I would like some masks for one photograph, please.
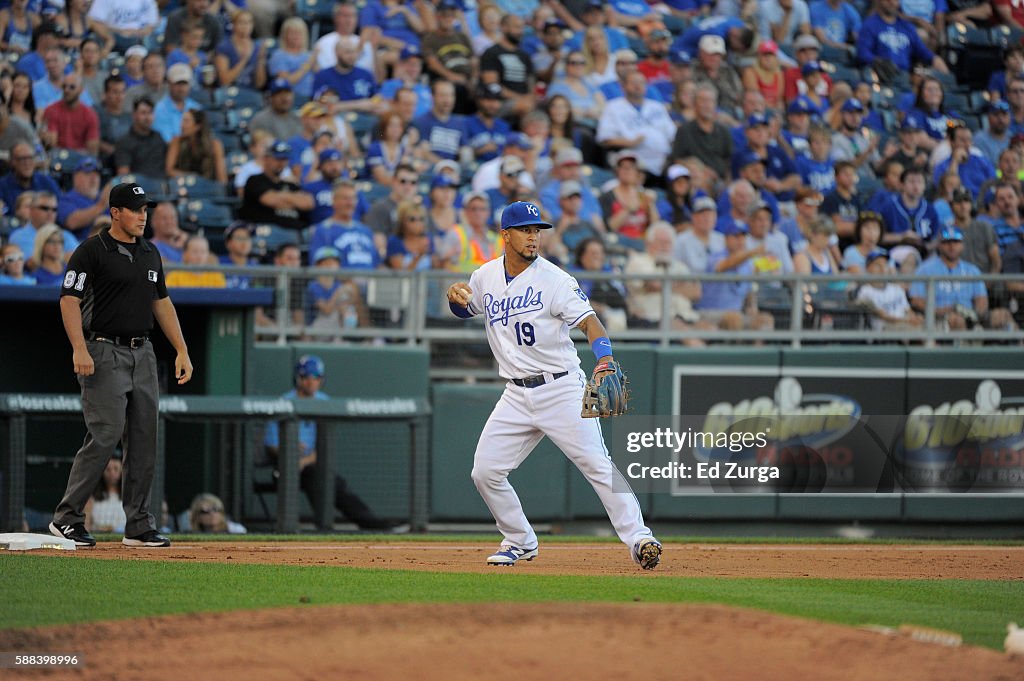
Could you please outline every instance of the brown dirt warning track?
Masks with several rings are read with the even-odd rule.
[[[1024,681],[1024,660],[974,646],[949,647],[843,626],[718,605],[546,603],[542,604],[406,604],[318,606],[174,616],[0,632],[0,651],[80,651],[86,654],[86,667],[76,670],[1,671],[0,678],[264,681],[281,679],[433,681],[551,679],[629,681],[633,679],[875,681]],[[463,543],[183,543],[164,550],[131,550],[112,543],[60,556],[70,561],[79,558],[220,562],[426,570],[438,572],[511,572],[518,574],[633,575],[640,579],[664,576],[827,578],[975,579],[1024,580],[1024,547],[951,546],[667,544],[663,563],[653,573],[640,572],[622,546],[607,544],[563,544],[542,542],[539,559],[510,569],[487,568],[483,563],[493,546]]]

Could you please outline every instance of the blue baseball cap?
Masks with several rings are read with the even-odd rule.
[[[266,153],[276,159],[282,160],[291,158],[292,148],[288,142],[281,140],[276,141],[268,148]]]
[[[325,374],[325,366],[323,360],[319,357],[315,355],[303,355],[298,360],[295,366],[295,376],[301,378],[312,377],[319,378],[323,378]]]
[[[323,150],[319,153],[318,160],[319,164],[322,164],[328,161],[337,160],[341,160],[342,158],[340,151],[335,148],[330,147]]]
[[[281,78],[277,78],[272,81],[269,88],[269,91],[271,95],[284,91],[292,91],[293,89],[291,84],[287,79]]]
[[[541,219],[541,214],[537,206],[532,203],[519,201],[509,204],[502,213],[501,220],[501,230],[512,228],[534,226],[544,229],[550,229],[554,226]]]
[[[998,112],[1003,112],[1010,113],[1010,107],[1007,101],[1003,100],[996,100],[998,101],[992,102],[988,105],[987,110],[989,113]]]
[[[422,54],[419,48],[415,45],[411,44],[407,44],[401,51],[400,55],[400,59],[404,60],[411,57],[423,58]]]
[[[917,117],[913,115],[909,115],[905,117],[903,122],[900,127],[900,132],[909,131],[919,131],[923,129]]]
[[[888,252],[884,249],[873,249],[865,258],[865,264],[869,265],[876,260],[883,258],[888,259]]]
[[[514,133],[508,137],[507,146],[517,146],[523,150],[531,150],[533,147],[532,143],[528,136],[522,133]]]
[[[671,63],[679,65],[689,65],[692,61],[692,56],[686,49],[680,49],[676,50],[672,50],[669,55],[669,59]]]
[[[444,174],[438,174],[433,177],[430,186],[431,189],[438,188],[448,188],[456,186],[452,178]]]
[[[769,118],[763,113],[755,112],[748,117],[746,122],[747,128],[763,125],[769,125]]]
[[[861,113],[864,111],[864,107],[861,101],[856,98],[848,98],[841,108],[841,112],[854,112]]]
[[[808,114],[812,113],[816,108],[809,98],[804,95],[800,95],[791,102],[788,108],[788,113],[791,114],[800,114],[798,113]]]
[[[312,261],[314,265],[317,264],[323,260],[330,258],[341,260],[340,252],[336,248],[329,246],[324,246],[317,249],[314,254]]]
[[[963,235],[961,231],[954,227],[944,227],[940,234],[940,241],[963,241]]]
[[[437,11],[448,10],[455,11],[461,8],[459,3],[454,0],[440,0],[437,6]]]
[[[749,149],[746,151],[741,153],[739,159],[738,167],[742,169],[748,165],[756,163],[766,164],[766,159],[762,158],[754,151]]]
[[[817,72],[823,72],[824,70],[820,62],[816,60],[810,60],[802,66],[801,71],[801,75],[806,76],[812,73]]]
[[[100,166],[96,160],[90,156],[84,156],[79,160],[74,169],[74,172],[100,172]]]
[[[729,220],[724,222],[717,230],[725,236],[746,235],[749,231],[746,224],[730,218]]]

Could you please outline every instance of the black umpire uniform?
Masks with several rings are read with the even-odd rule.
[[[159,535],[149,506],[155,463],[159,401],[156,358],[148,336],[156,319],[178,353],[175,374],[181,384],[190,378],[192,370],[176,314],[168,298],[160,254],[142,235],[149,203],[143,188],[135,184],[119,184],[110,191],[112,227],[83,242],[71,256],[61,288],[61,310],[65,328],[73,347],[75,369],[81,389],[83,413],[88,432],[72,466],[64,497],[57,508],[49,531],[86,547],[96,544],[84,525],[84,506],[119,443],[123,446],[122,504],[127,518],[123,543],[129,546],[169,546],[169,540]]]

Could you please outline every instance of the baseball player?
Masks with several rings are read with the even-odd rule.
[[[452,313],[465,319],[483,313],[489,345],[499,364],[499,374],[509,382],[479,437],[471,476],[504,537],[499,549],[487,559],[488,564],[508,566],[538,556],[538,538],[524,513],[519,498],[507,479],[546,434],[587,478],[599,496],[618,535],[631,550],[632,559],[644,569],[652,569],[659,563],[662,547],[644,523],[639,503],[613,464],[605,447],[598,419],[580,416],[586,379],[569,333],[572,326],[584,331],[600,364],[612,362],[612,346],[588,299],[574,278],[540,256],[540,230],[552,228],[532,202],[513,202],[505,208],[500,221],[505,255],[480,266],[467,282],[453,283],[446,293]],[[626,492],[612,490],[614,479]]]

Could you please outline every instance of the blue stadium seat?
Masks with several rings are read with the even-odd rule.
[[[1014,45],[1019,45],[1024,39],[1024,31],[1004,25],[1001,25],[990,28],[990,40],[992,45],[1001,49],[1005,50]]]
[[[333,11],[335,3],[331,0],[297,0],[295,7],[295,14],[305,20],[310,29],[310,42],[315,41],[320,35],[333,30]]]
[[[989,47],[993,46],[991,34],[989,30],[981,28],[971,27],[956,21],[947,27],[947,42],[951,48],[966,47]]]
[[[601,191],[601,186],[606,182],[615,178],[614,173],[609,169],[598,166],[591,165],[587,165],[582,168],[582,174],[589,177],[591,187],[597,192]]]
[[[970,99],[970,111],[977,113],[981,113],[986,112],[990,101],[989,98],[988,92],[984,91],[974,91],[969,95]]]
[[[171,194],[183,199],[210,199],[221,198],[225,196],[225,186],[220,183],[195,174],[190,174],[169,178],[168,183],[168,189]]]
[[[294,230],[286,229],[276,225],[268,224],[253,225],[253,255],[260,257],[272,253],[283,244],[292,243],[301,243],[301,233]]]
[[[240,168],[251,160],[251,156],[245,151],[237,151],[226,155],[226,165],[229,176],[235,176],[238,172]]]
[[[233,109],[227,112],[227,126],[239,131],[248,130],[249,123],[258,111],[257,109],[250,107],[242,107],[244,108]]]
[[[819,54],[820,60],[836,65],[840,65],[854,67],[856,66],[856,58],[854,54],[848,50],[828,45],[823,45]]]
[[[971,110],[970,99],[968,95],[957,93],[952,93],[946,92],[943,102],[946,110],[949,112],[955,113],[962,117],[966,115]]]
[[[219,106],[216,100],[216,91],[205,87],[192,88],[188,96],[201,106],[208,113],[214,110],[218,110]]]
[[[829,76],[832,78],[833,82],[843,81],[853,85],[862,80],[862,74],[858,69],[844,65],[831,63],[830,66]]]
[[[80,151],[68,149],[57,148],[50,150],[49,159],[50,172],[55,175],[70,175],[79,161],[86,155]]]
[[[168,200],[169,194],[166,181],[162,179],[151,177],[136,173],[131,173],[115,177],[112,181],[115,185],[122,183],[135,183],[139,185],[144,189],[151,200]]]
[[[234,221],[231,209],[228,205],[209,199],[196,199],[181,203],[179,207],[179,216],[183,224],[187,229],[190,225],[193,231],[201,229],[207,231],[222,231]]]
[[[221,106],[226,109],[232,109],[250,107],[258,110],[264,106],[264,99],[262,94],[258,91],[246,88],[232,86],[218,90],[217,99]]]
[[[230,129],[216,129],[214,132],[216,137],[223,143],[225,155],[228,155],[246,150],[241,135]]]
[[[372,205],[373,202],[388,195],[391,190],[390,186],[377,184],[370,182],[359,182],[357,186],[358,191],[363,195],[368,203]]]

